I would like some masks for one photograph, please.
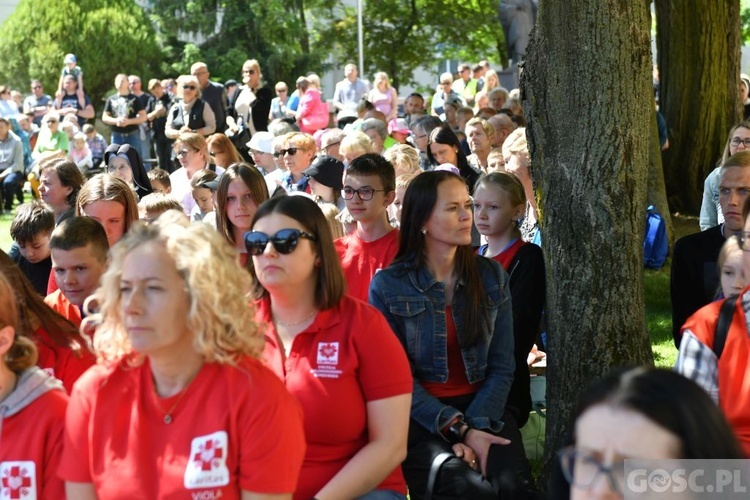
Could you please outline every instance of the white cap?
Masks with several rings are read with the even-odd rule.
[[[270,132],[260,131],[261,132],[256,132],[246,144],[248,148],[264,153],[273,154],[274,150],[272,144],[275,137]]]

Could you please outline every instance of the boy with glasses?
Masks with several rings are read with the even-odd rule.
[[[348,287],[348,294],[364,301],[368,300],[370,281],[375,273],[389,265],[398,251],[398,231],[390,225],[387,209],[395,199],[395,171],[391,163],[378,154],[370,153],[354,159],[345,172],[342,193],[348,212],[358,225],[355,231],[335,241],[335,246],[341,260]]]

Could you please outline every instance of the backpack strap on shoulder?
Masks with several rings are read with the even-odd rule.
[[[722,304],[716,326],[713,345],[712,349],[717,359],[717,360],[721,357],[726,341],[736,307],[740,299],[739,295],[734,295],[725,299]]]

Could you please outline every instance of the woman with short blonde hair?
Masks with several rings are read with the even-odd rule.
[[[358,131],[353,131],[348,133],[340,143],[340,153],[344,156],[346,164],[350,164],[355,159],[362,155],[375,152],[372,141],[364,132]]]

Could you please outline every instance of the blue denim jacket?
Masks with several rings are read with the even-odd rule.
[[[437,281],[426,268],[419,269],[400,262],[376,273],[370,285],[369,302],[382,312],[406,350],[414,378],[414,390],[410,417],[435,434],[462,413],[456,409],[445,405],[422,387],[419,381],[446,382],[448,378],[447,352],[446,304],[444,283]],[[479,271],[489,304],[488,314],[492,331],[483,331],[483,337],[476,346],[461,349],[469,383],[484,381],[465,413],[464,418],[472,427],[499,432],[504,424],[501,420],[514,372],[514,348],[511,301],[507,275],[498,262],[476,255]],[[464,330],[463,312],[466,308],[465,283],[459,279],[451,304],[459,340]]]

